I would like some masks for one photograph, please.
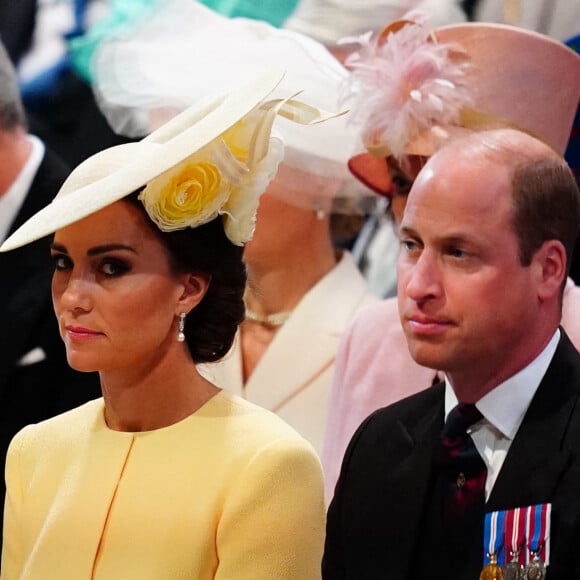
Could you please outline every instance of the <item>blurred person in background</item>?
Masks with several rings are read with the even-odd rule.
[[[0,254],[0,263],[4,272],[0,284],[0,449],[0,463],[4,465],[4,460],[10,440],[24,425],[41,421],[99,396],[98,376],[93,373],[82,373],[72,370],[68,364],[65,350],[52,309],[50,284],[53,267],[49,257],[49,240],[45,238],[9,254]],[[51,201],[70,172],[67,165],[38,138],[28,133],[26,116],[20,96],[16,72],[4,48],[0,43],[0,240],[4,240],[36,211]],[[4,497],[4,480],[2,480],[0,495]],[[0,512],[5,504],[1,501]]]
[[[347,0],[300,0],[296,9],[284,24],[285,28],[303,33],[322,42],[342,63],[356,47],[356,38],[361,34],[377,30],[383,23],[401,19],[408,11],[417,10],[429,14],[433,26],[441,26],[466,21],[465,12],[456,0],[366,0],[354,3]],[[335,231],[341,226],[355,261],[374,293],[382,298],[396,295],[396,261],[398,254],[398,245],[396,233],[384,202],[379,202],[377,208],[367,216],[362,227],[356,216],[336,219]],[[348,240],[347,234],[353,230],[356,234]]]
[[[86,32],[89,28],[109,15],[110,7],[117,0],[24,0],[20,1],[0,0],[0,37],[6,40],[10,56],[18,74],[22,98],[32,132],[43,140],[54,151],[72,167],[100,149],[127,141],[127,139],[114,134],[95,103],[90,84],[74,66],[70,56],[69,43]]]
[[[353,112],[366,126],[365,140],[370,152],[354,156],[349,162],[351,169],[366,184],[389,199],[389,210],[396,225],[401,221],[410,189],[416,176],[428,157],[457,133],[483,130],[496,126],[511,126],[541,137],[562,155],[565,151],[580,95],[580,58],[564,45],[548,37],[513,27],[483,23],[467,23],[434,29],[435,43],[429,39],[431,32],[426,23],[398,22],[371,40],[365,40],[358,59],[353,59]],[[329,400],[328,421],[323,453],[327,500],[331,500],[345,450],[356,428],[373,411],[426,388],[443,379],[442,374],[414,362],[409,353],[399,318],[396,299],[392,298],[370,306],[357,313],[341,340]],[[564,291],[562,324],[574,344],[580,346],[580,290],[569,278]],[[380,70],[391,71],[390,75],[375,74]],[[384,81],[375,84],[375,77]]]
[[[284,23],[282,27],[300,32],[317,40],[325,45],[342,62],[354,47],[352,43],[348,41],[361,34],[379,29],[383,23],[398,20],[411,10],[417,10],[430,14],[433,26],[441,26],[466,20],[465,12],[455,0],[361,0],[354,2],[347,0],[299,0],[295,10]]]
[[[473,20],[508,24],[524,28],[550,36],[557,40],[564,41],[578,33],[580,26],[580,3],[567,0],[473,0],[471,11]]]
[[[294,9],[298,0],[262,0],[258,2],[254,0],[200,0],[201,3],[223,15],[232,18],[238,17],[249,18],[264,21],[269,23],[276,27],[280,27],[284,21]]]
[[[360,129],[349,124],[346,114],[313,127],[299,127],[280,117],[273,128],[285,142],[285,156],[260,202],[254,239],[245,248],[244,259],[248,269],[248,283],[245,296],[247,312],[230,352],[218,364],[202,366],[201,372],[216,384],[279,414],[320,451],[326,418],[326,401],[340,336],[354,312],[375,299],[348,252],[335,249],[330,231],[330,214],[340,202],[347,211],[356,211],[363,199],[372,201],[374,194],[350,175],[346,162],[357,148]],[[117,130],[134,135],[151,129],[162,116],[169,116],[202,93],[205,87],[229,83],[252,68],[270,63],[284,67],[287,71],[281,87],[287,83],[303,90],[304,99],[321,108],[336,111],[340,87],[347,77],[347,71],[321,44],[298,33],[276,29],[263,22],[246,19],[225,19],[192,0],[174,0],[160,4],[153,16],[125,34],[104,39],[94,54],[94,81],[97,99]],[[131,71],[129,83],[125,71]]]

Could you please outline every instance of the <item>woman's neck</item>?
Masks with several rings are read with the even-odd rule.
[[[197,370],[189,355],[180,348],[175,348],[176,353],[141,369],[105,371],[100,372],[103,395],[105,403],[105,417],[107,424],[112,430],[134,432],[147,431],[162,428],[176,423],[192,414],[217,393],[219,389],[199,375]]]
[[[248,285],[245,298],[248,309],[260,315],[267,315],[275,313],[291,311],[300,301],[304,295],[336,266],[337,256],[331,244],[316,251],[291,251],[283,256],[273,256],[271,262],[267,263],[262,260],[259,264],[248,262]]]

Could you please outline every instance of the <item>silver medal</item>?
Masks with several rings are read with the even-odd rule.
[[[545,580],[546,574],[546,569],[543,563],[536,554],[534,555],[533,560],[527,564],[524,570],[523,575],[523,580]]]

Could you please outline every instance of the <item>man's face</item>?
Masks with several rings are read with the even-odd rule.
[[[418,364],[447,372],[449,376],[478,373],[483,378],[510,376],[513,365],[518,371],[527,355],[525,338],[530,323],[537,314],[537,296],[534,290],[531,268],[520,265],[518,241],[512,227],[511,186],[507,169],[489,161],[469,159],[468,155],[456,150],[433,157],[418,177],[410,193],[401,226],[401,250],[398,267],[398,296],[400,316],[411,354]]]

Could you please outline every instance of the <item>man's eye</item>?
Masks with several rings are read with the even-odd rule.
[[[417,248],[417,244],[415,241],[407,239],[402,239],[404,240],[401,240],[401,247],[408,251],[412,251],[416,249]]]
[[[455,258],[462,258],[466,257],[467,253],[463,249],[457,248],[451,248],[448,252],[448,254]]]

